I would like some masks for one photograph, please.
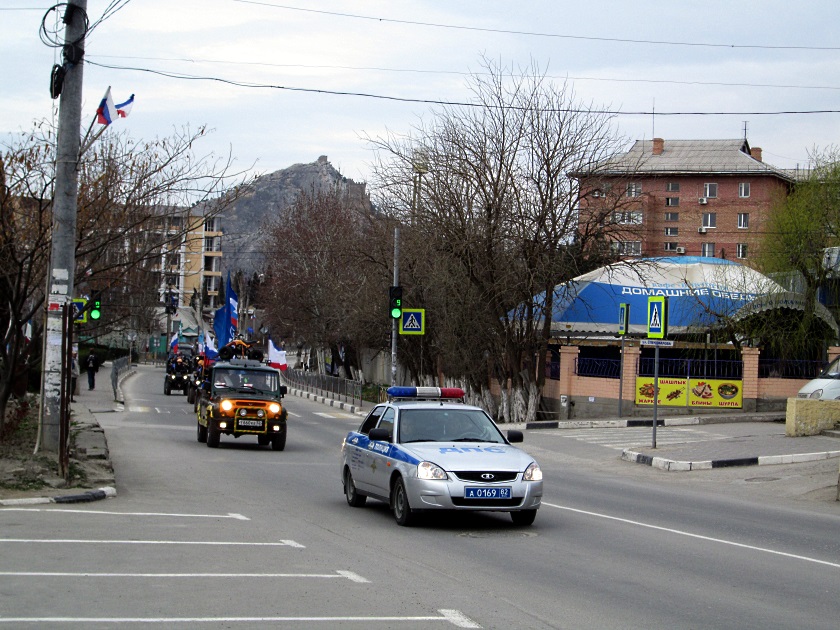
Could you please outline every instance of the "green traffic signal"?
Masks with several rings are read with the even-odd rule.
[[[98,320],[101,316],[101,300],[94,300],[91,308],[89,312],[89,318],[93,320]]]
[[[394,319],[399,319],[402,314],[402,298],[403,288],[400,286],[393,286],[389,288],[390,310],[390,316]]]

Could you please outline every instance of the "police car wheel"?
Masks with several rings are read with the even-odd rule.
[[[349,470],[346,470],[344,477],[344,490],[347,503],[352,507],[361,507],[365,505],[367,498],[368,497],[360,495],[357,491],[352,475]]]
[[[398,478],[395,483],[392,496],[392,508],[396,522],[402,526],[409,526],[414,523],[415,517],[414,512],[410,506],[408,498],[402,478]]]
[[[536,516],[537,510],[520,510],[522,511],[511,512],[510,515],[514,524],[521,526],[530,526],[534,521]]]
[[[200,424],[200,422],[197,422],[197,441],[200,443],[206,443],[207,439],[207,427]]]

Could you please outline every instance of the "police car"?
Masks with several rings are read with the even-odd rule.
[[[389,401],[378,405],[369,413],[358,430],[349,432],[342,443],[341,476],[347,503],[353,507],[362,507],[369,497],[389,503],[398,524],[405,526],[412,524],[418,512],[439,510],[497,511],[508,512],[516,525],[530,525],[534,521],[543,493],[542,470],[531,456],[510,444],[524,440],[522,432],[510,429],[505,436],[484,410],[463,403],[464,391],[458,388],[392,387],[388,389]]]

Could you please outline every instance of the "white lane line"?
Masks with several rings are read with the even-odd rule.
[[[345,571],[336,571],[335,573],[317,574],[273,573],[104,573],[82,572],[0,572],[0,576],[17,577],[39,577],[114,578],[240,578],[343,578],[358,583],[370,583],[370,581],[353,572]]]
[[[481,628],[481,626],[456,610],[441,609],[438,616],[386,616],[302,617],[193,617],[189,618],[163,617],[135,618],[49,617],[0,617],[0,623],[11,624],[35,623],[44,624],[70,623],[75,624],[143,624],[247,623],[299,623],[310,622],[314,623],[367,622],[411,623],[422,622],[444,622],[462,628]]]
[[[338,416],[328,413],[324,412],[314,412],[314,416],[315,415],[322,417],[334,419]]]
[[[70,513],[103,515],[136,516],[174,517],[183,518],[200,518],[231,519],[249,521],[249,518],[237,513],[229,513],[225,515],[211,514],[193,514],[171,513],[137,512],[123,512],[96,510],[64,509],[60,508],[47,509],[43,508],[29,508],[11,507],[0,510],[0,512],[7,511],[43,512],[50,513]]]
[[[697,539],[780,556],[828,566],[840,569],[840,563],[826,561],[814,558],[737,542],[724,539],[716,538],[675,529],[663,527],[610,515],[599,513],[543,502],[542,505],[558,509],[615,521]]]
[[[288,412],[288,416],[299,418],[302,415],[289,411]]]
[[[0,538],[0,543],[37,543],[60,544],[114,544],[137,545],[189,545],[222,546],[286,546],[303,549],[306,547],[292,540],[283,540],[276,542],[252,542],[230,541],[183,541],[161,540],[94,540],[72,539],[32,539]]]

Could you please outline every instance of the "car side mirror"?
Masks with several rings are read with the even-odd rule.
[[[282,384],[279,388],[279,394],[282,398],[283,397],[287,395],[287,386],[283,385]]]
[[[375,441],[379,441],[390,442],[391,435],[389,430],[384,428],[373,428],[369,433],[369,439]]]
[[[524,441],[524,436],[522,431],[516,430],[508,430],[507,435],[509,443],[520,443]]]

